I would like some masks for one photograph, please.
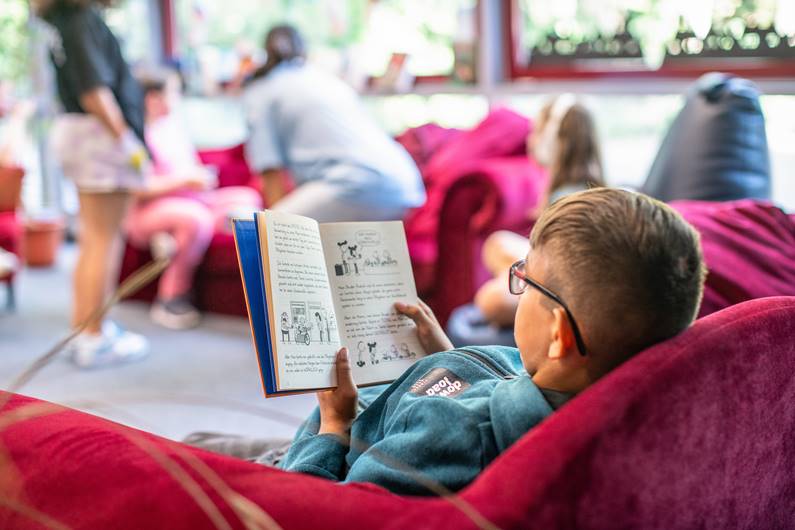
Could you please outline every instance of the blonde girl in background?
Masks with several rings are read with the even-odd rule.
[[[562,94],[548,101],[541,109],[534,129],[528,137],[528,154],[549,171],[549,183],[537,207],[530,212],[530,218],[536,219],[546,207],[561,198],[573,193],[604,185],[602,166],[598,140],[592,114],[571,94]],[[503,327],[513,325],[518,300],[508,292],[506,274],[512,264],[523,258],[527,250],[527,238],[510,231],[499,231],[488,237],[482,249],[483,262],[493,277],[477,291],[474,303],[488,322]]]

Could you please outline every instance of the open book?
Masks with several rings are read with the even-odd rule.
[[[266,397],[336,387],[334,361],[337,350],[344,345],[348,348],[354,380],[358,386],[390,382],[426,353],[418,341],[414,322],[394,310],[394,302],[418,303],[402,222],[355,222],[319,224],[311,218],[266,210],[255,214],[254,220],[234,220],[234,232],[254,342]]]

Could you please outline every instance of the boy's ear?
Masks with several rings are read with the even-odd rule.
[[[552,309],[553,319],[551,324],[550,343],[547,355],[548,359],[561,359],[571,353],[575,353],[576,347],[576,343],[570,321],[567,317],[566,313],[561,307]]]

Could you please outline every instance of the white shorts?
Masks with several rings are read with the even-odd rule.
[[[69,113],[59,116],[56,120],[51,133],[51,148],[60,162],[64,175],[74,182],[79,191],[84,192],[102,193],[137,190],[144,186],[144,174],[129,164],[129,156],[118,141],[96,117],[86,114]]]

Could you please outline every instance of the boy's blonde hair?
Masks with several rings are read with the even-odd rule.
[[[559,200],[544,211],[532,231],[530,239],[532,251],[542,251],[551,266],[545,279],[569,305],[579,324],[591,358],[594,379],[648,346],[672,337],[687,328],[696,316],[702,296],[705,271],[698,233],[672,208],[643,194],[608,188],[599,188],[574,194]]]

